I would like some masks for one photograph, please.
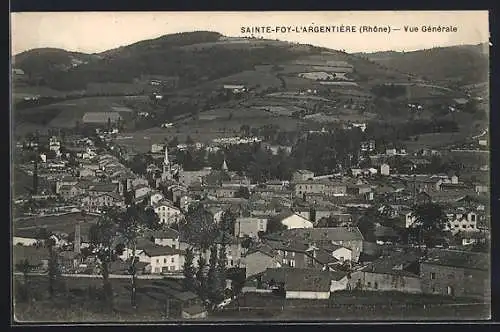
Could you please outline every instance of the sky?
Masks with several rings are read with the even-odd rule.
[[[11,50],[13,55],[33,48],[50,47],[88,53],[97,53],[143,40],[156,38],[167,34],[194,31],[216,31],[226,36],[250,38],[251,34],[242,34],[241,27],[247,28],[268,26],[274,30],[277,26],[295,29],[311,26],[356,26],[356,32],[305,33],[289,32],[254,33],[254,37],[259,37],[304,43],[352,52],[369,52],[389,50],[406,51],[464,44],[477,44],[489,41],[488,11],[411,11],[319,12],[314,12],[28,12],[11,14]],[[457,32],[422,32],[422,26],[452,26],[456,27]],[[360,26],[380,26],[391,27],[391,32],[359,33]],[[404,26],[418,27],[420,32],[404,32]],[[392,29],[402,29],[398,31]]]

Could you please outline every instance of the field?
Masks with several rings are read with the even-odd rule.
[[[21,135],[35,128],[43,131],[51,127],[69,128],[74,127],[77,121],[81,121],[83,115],[87,112],[117,111],[122,113],[122,116],[131,112],[130,109],[123,108],[123,101],[129,99],[126,97],[88,97],[61,102],[43,106],[14,111],[13,120],[15,127],[15,131],[17,135]]]
[[[277,78],[275,74],[269,72],[263,71],[244,71],[239,73],[215,80],[205,84],[206,86],[210,86],[213,88],[214,86],[226,84],[242,84],[251,87],[259,86],[259,89],[275,88],[279,88],[281,85],[281,81]]]
[[[57,216],[51,216],[32,218],[13,221],[13,229],[21,231],[24,230],[31,230],[43,227],[46,227],[48,231],[57,231],[69,234],[75,230],[75,226],[78,221],[83,221],[83,217],[78,213],[70,213]],[[85,222],[81,223],[81,233],[87,235],[92,224],[96,222],[97,217],[89,215],[85,217]]]
[[[150,280],[138,279],[137,284],[137,298],[138,310],[133,310],[130,303],[130,279],[111,279],[114,296],[113,304],[115,309],[113,313],[107,313],[103,310],[101,301],[90,296],[88,292],[89,287],[95,287],[98,294],[102,288],[102,278],[83,278],[65,277],[60,288],[60,296],[52,301],[48,297],[47,291],[48,287],[48,281],[46,276],[29,276],[30,289],[36,290],[38,299],[35,303],[16,303],[14,311],[15,318],[19,321],[31,322],[80,322],[113,321],[149,321],[165,319],[163,315],[166,306],[163,301],[166,297],[161,295],[168,286],[164,280]],[[173,298],[170,302],[170,312],[180,309],[179,305]],[[22,280],[21,276],[15,276],[14,280]]]
[[[445,297],[428,295],[415,295],[399,293],[357,292],[338,292],[333,295],[330,300],[285,300],[276,296],[268,295],[245,294],[239,299],[240,307],[239,311],[235,301],[223,311],[214,313],[214,317],[225,320],[244,319],[295,320],[415,320],[478,319],[487,319],[490,315],[490,305],[466,299],[453,299]]]
[[[140,152],[146,152],[150,150],[152,144],[164,142],[165,139],[170,140],[177,136],[179,142],[185,142],[187,135],[199,142],[208,143],[217,138],[240,135],[240,130],[242,125],[247,124],[252,128],[272,124],[278,125],[283,130],[296,130],[304,121],[284,116],[273,116],[263,110],[258,110],[258,112],[266,112],[265,116],[250,117],[246,116],[239,116],[236,111],[231,119],[224,117],[211,120],[200,120],[196,121],[191,119],[184,122],[175,124],[173,128],[152,128],[144,130],[132,132],[125,132],[117,137],[117,144],[132,148]],[[200,117],[205,114],[201,112]]]
[[[452,144],[463,142],[467,137],[465,133],[461,132],[457,132],[455,133],[433,133],[418,135],[418,140],[416,141],[412,140],[404,141],[403,144],[406,145],[406,148],[409,153],[425,148],[434,148],[445,147]]]

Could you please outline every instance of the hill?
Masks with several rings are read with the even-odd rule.
[[[77,52],[72,52],[56,48],[39,48],[26,51],[15,55],[12,60],[12,67],[22,69],[27,76],[34,80],[37,78],[46,78],[51,72],[60,71],[66,71],[79,66],[98,59],[99,57],[95,55]]]
[[[443,47],[407,52],[397,52],[391,51],[387,52],[365,53],[357,54],[372,61],[397,70],[401,72],[414,74],[419,76],[424,80],[428,80],[436,82],[462,86],[464,85],[480,83],[488,81],[489,63],[488,47],[485,43],[476,45],[467,45],[447,47]]]
[[[26,71],[43,72],[43,76],[45,85],[55,90],[79,90],[86,89],[89,83],[132,83],[149,75],[158,75],[178,78],[178,85],[186,87],[205,81],[209,81],[250,69],[259,64],[275,63],[294,58],[302,53],[297,51],[287,43],[279,43],[263,47],[243,45],[236,48],[231,40],[220,42],[221,34],[214,32],[191,32],[163,36],[155,39],[143,41],[130,45],[107,51],[100,54],[91,56],[93,60],[71,68],[67,67],[71,55],[63,52],[42,52],[43,58],[38,60],[40,52],[33,52],[24,55],[15,61],[20,68]],[[208,43],[216,43],[215,47],[185,48],[190,45],[204,45]],[[48,68],[53,69],[63,67],[62,70],[42,70],[38,68]]]

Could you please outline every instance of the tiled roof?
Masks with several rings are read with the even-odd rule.
[[[286,268],[269,268],[262,274],[262,279],[266,281],[273,280],[277,282],[285,282],[285,291],[314,291],[327,292],[330,290],[331,280],[341,280],[347,273],[339,272],[321,271],[314,269]]]
[[[280,237],[286,239],[297,239],[311,241],[339,241],[360,240],[364,240],[363,236],[357,227],[333,227],[331,228],[313,228],[303,229],[301,228],[285,230],[276,235]]]
[[[424,261],[424,262],[428,264],[448,266],[463,268],[468,269],[476,269],[485,271],[489,270],[490,264],[490,258],[488,254],[475,252],[452,250],[444,250],[434,249],[429,251]]]
[[[154,238],[163,239],[175,239],[179,237],[179,232],[171,228],[166,228],[164,229],[152,232],[152,234],[151,234]]]

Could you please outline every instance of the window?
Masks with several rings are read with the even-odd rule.
[[[462,225],[462,228],[465,229],[466,229],[466,225]]]
[[[171,258],[171,263],[174,263],[175,261],[174,257]]]
[[[338,258],[341,260],[339,261],[343,262],[344,261],[344,257],[342,256]]]
[[[175,270],[175,266],[170,266],[170,270],[173,271]]]
[[[176,244],[172,244],[172,248],[175,249],[176,249]]]
[[[158,259],[156,259],[156,263],[159,264],[160,260]]]
[[[292,252],[292,257],[295,257],[295,252]]]
[[[155,273],[160,273],[161,269],[158,267],[155,268]]]
[[[231,258],[230,262],[230,266],[233,266],[234,264],[233,260]]]
[[[471,221],[475,222],[476,220],[476,215],[475,214],[471,214]]]
[[[367,282],[367,287],[370,288],[371,288],[371,282]]]
[[[286,265],[288,264],[288,260],[284,258],[283,260],[283,264]]]
[[[374,284],[374,289],[378,289],[378,284],[376,281]]]
[[[167,259],[165,257],[164,259],[164,264],[166,264],[167,263]]]
[[[290,260],[290,262],[289,266],[291,267],[295,267],[295,260]]]
[[[433,272],[430,273],[430,278],[431,280],[435,280],[436,278],[436,274]]]

